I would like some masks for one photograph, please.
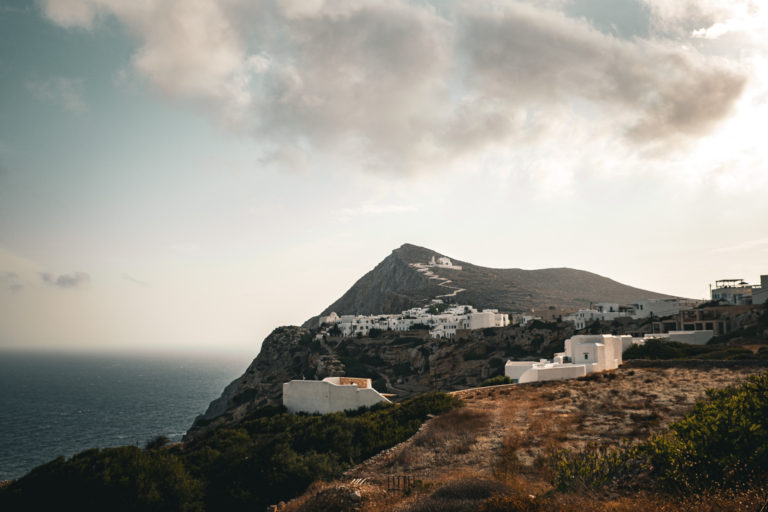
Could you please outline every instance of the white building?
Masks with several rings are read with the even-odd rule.
[[[562,356],[559,360],[549,361],[545,359],[535,362],[528,362],[508,361],[505,366],[505,375],[516,383],[522,383],[553,380],[561,380],[580,377],[586,375],[586,365],[580,364],[564,363]]]
[[[507,314],[500,313],[494,309],[479,311],[472,306],[460,305],[451,307],[440,313],[431,314],[427,308],[414,308],[404,311],[398,315],[341,315],[335,323],[343,336],[366,335],[373,329],[400,331],[406,331],[418,324],[427,326],[430,330],[430,335],[434,338],[452,338],[458,329],[479,329],[491,327],[503,327],[509,325],[509,318]]]
[[[622,352],[632,345],[632,337],[628,335],[617,336],[613,335],[576,335],[566,340],[564,356],[573,364],[585,364],[587,373],[615,369],[622,364]]]
[[[580,330],[585,328],[587,324],[594,322],[592,321],[603,319],[602,313],[594,309],[580,309],[578,312],[567,315],[563,317],[563,321],[568,321],[573,322],[576,330]]]
[[[681,309],[679,298],[665,298],[663,299],[642,299],[632,304],[633,311],[632,318],[644,318],[652,316],[657,317],[664,317],[678,314]]]
[[[432,256],[428,266],[431,266],[446,269],[458,270],[462,270],[462,267],[458,265],[454,265],[450,259],[446,257],[441,256],[436,259],[435,256]]]
[[[622,352],[634,343],[631,336],[597,335],[576,335],[565,341],[565,352],[556,354],[552,361],[542,360],[537,362],[523,361],[507,361],[505,368],[505,376],[509,377],[513,382],[522,383],[549,380],[559,380],[579,377],[590,373],[615,369],[622,364]]]
[[[711,288],[711,300],[718,301],[733,305],[749,304],[752,300],[752,286],[747,284],[743,279],[725,279],[716,281],[715,288]]]
[[[641,299],[629,305],[623,305],[607,302],[595,304],[592,309],[581,309],[576,312],[564,316],[562,320],[573,322],[576,330],[584,329],[586,325],[596,320],[609,321],[619,318],[646,318],[651,316],[660,317],[675,315],[681,310],[679,299],[675,298],[667,298],[665,299]]]
[[[333,324],[338,323],[340,319],[338,315],[334,312],[332,312],[328,315],[324,316],[320,316],[318,320],[318,325],[323,326],[321,325],[328,324]]]
[[[307,380],[293,380],[283,384],[283,404],[289,412],[295,413],[299,412],[323,414],[348,410],[354,410],[362,406],[371,406],[381,402],[389,402],[388,399],[372,388],[370,379],[364,378],[336,377],[327,377],[321,381]]]

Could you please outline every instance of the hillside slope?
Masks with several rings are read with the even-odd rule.
[[[413,306],[422,305],[430,299],[459,290],[455,295],[455,302],[472,304],[480,308],[495,308],[505,311],[519,312],[552,307],[559,309],[575,309],[588,306],[592,302],[607,302],[628,303],[638,299],[670,297],[663,294],[628,286],[591,272],[568,268],[556,268],[532,270],[486,268],[450,258],[454,265],[461,266],[462,270],[430,267],[429,270],[442,280],[419,271],[417,264],[426,265],[434,257],[446,256],[429,249],[409,244],[404,244],[356,282],[345,294],[320,313],[324,315],[333,311],[339,314],[363,314],[396,313]],[[304,326],[315,326],[317,316],[305,322]]]

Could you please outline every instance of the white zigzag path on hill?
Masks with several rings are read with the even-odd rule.
[[[430,263],[409,263],[410,266],[423,274],[430,279],[442,281],[437,285],[443,287],[454,290],[450,293],[436,296],[435,298],[452,297],[456,297],[457,294],[467,290],[456,286],[451,286],[452,280],[440,276],[430,269],[435,268],[449,268],[455,270],[462,270],[461,266],[452,265],[448,258],[440,258],[440,260],[444,260],[448,263],[435,263],[434,256]]]

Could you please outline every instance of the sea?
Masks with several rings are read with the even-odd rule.
[[[85,449],[129,445],[143,446],[150,440],[162,435],[173,441],[180,440],[197,415],[203,413],[211,401],[219,396],[226,385],[244,372],[251,360],[246,357],[227,357],[164,355],[86,354],[0,351],[0,481],[21,477],[35,467],[60,456],[68,457]]]

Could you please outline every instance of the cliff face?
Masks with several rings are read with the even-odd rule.
[[[364,314],[397,313],[410,307],[423,305],[431,299],[460,289],[451,300],[460,303],[469,303],[480,308],[495,308],[507,312],[519,312],[552,307],[559,309],[576,309],[589,306],[590,302],[607,302],[628,303],[638,299],[670,297],[666,295],[625,285],[596,274],[571,268],[556,268],[535,270],[486,268],[450,258],[455,265],[462,266],[461,270],[438,268],[429,269],[440,279],[432,278],[417,270],[414,264],[427,264],[433,257],[438,258],[444,255],[428,249],[406,243],[394,251],[371,271],[358,280],[346,293],[323,311],[322,316],[334,311],[338,314]],[[303,324],[308,327],[316,326],[317,316]]]
[[[563,340],[573,334],[572,324],[548,324],[540,328],[511,327],[459,332],[454,340],[435,340],[430,338],[427,331],[385,332],[377,337],[315,339],[314,331],[299,327],[279,327],[265,339],[261,351],[243,375],[226,387],[221,397],[213,401],[203,416],[199,416],[187,436],[193,437],[211,428],[235,424],[249,412],[259,407],[281,405],[282,383],[294,379],[321,379],[328,376],[370,377],[377,391],[394,394],[397,401],[435,389],[446,391],[476,386],[489,377],[503,374],[503,365],[509,357],[535,357],[563,350]]]

